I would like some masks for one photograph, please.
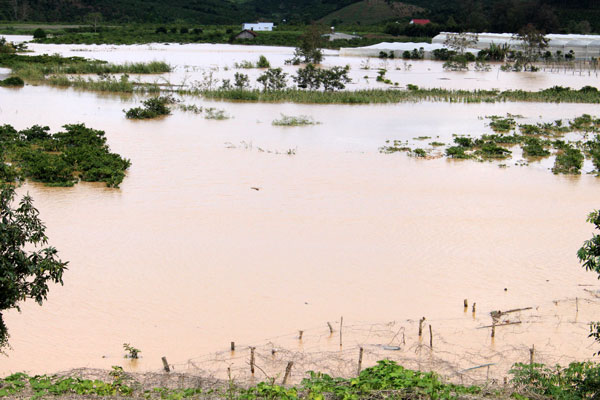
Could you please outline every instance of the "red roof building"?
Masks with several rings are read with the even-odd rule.
[[[409,24],[424,25],[431,23],[432,22],[428,19],[412,19]]]

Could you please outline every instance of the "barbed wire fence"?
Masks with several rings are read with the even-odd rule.
[[[373,365],[379,360],[390,359],[407,368],[424,371],[434,371],[450,382],[465,384],[496,385],[506,384],[512,364],[517,362],[567,366],[572,361],[590,358],[598,349],[593,340],[587,338],[590,320],[600,319],[600,292],[585,289],[584,297],[558,299],[542,306],[530,306],[509,310],[473,311],[474,304],[464,308],[464,315],[458,318],[412,319],[382,323],[335,321],[325,321],[320,325],[267,339],[260,343],[231,343],[231,348],[173,363],[164,360],[170,372],[160,371],[132,375],[144,387],[223,387],[230,383],[247,387],[262,381],[289,384],[299,383],[311,371],[325,373],[331,376],[348,378],[357,376],[360,370]],[[69,371],[69,375],[87,377],[108,375],[108,371],[81,369]]]

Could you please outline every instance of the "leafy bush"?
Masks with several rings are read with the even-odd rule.
[[[448,147],[445,152],[446,156],[451,158],[458,159],[467,159],[472,158],[472,156],[466,153],[467,148],[462,146],[451,146],[453,147]]]
[[[297,83],[299,88],[303,89],[318,90],[322,85],[325,91],[332,91],[344,89],[346,84],[352,80],[348,77],[349,66],[343,67],[336,66],[329,69],[320,69],[309,63],[305,68],[299,68],[297,71],[297,75],[291,78]]]
[[[13,181],[20,173],[27,178],[46,183],[51,186],[72,186],[80,179],[84,181],[97,182],[104,182],[111,187],[118,187],[124,178],[125,172],[130,167],[130,161],[122,158],[117,154],[111,153],[104,136],[104,132],[88,128],[82,124],[64,125],[65,130],[51,135],[48,127],[35,126],[18,132],[9,125],[0,127],[0,148],[5,149],[0,155],[2,159],[0,165],[5,165],[0,170],[0,180],[7,182]],[[12,166],[6,166],[6,160],[11,160]]]
[[[546,150],[543,145],[540,139],[529,137],[525,139],[525,145],[522,147],[524,155],[531,157],[545,157],[550,155],[550,151]]]
[[[260,55],[258,62],[256,63],[256,67],[259,68],[270,68],[270,64],[268,60],[264,55]]]
[[[144,101],[143,103],[144,107],[136,107],[125,111],[126,118],[131,119],[150,119],[165,115],[171,114],[171,111],[167,104],[171,104],[175,101],[171,97],[165,96],[157,96]]]
[[[509,157],[512,152],[509,150],[496,144],[495,142],[491,141],[486,141],[478,146],[479,148],[475,152],[475,154],[484,158],[490,158],[503,159]]]
[[[0,81],[0,86],[9,87],[20,87],[24,86],[24,80],[17,76],[13,76]]]
[[[234,75],[234,85],[236,89],[241,90],[247,89],[249,86],[249,78],[247,74],[237,73],[237,71]]]
[[[285,89],[286,85],[286,78],[287,74],[283,72],[281,68],[270,68],[262,74],[257,78],[257,82],[262,83],[264,91],[276,91],[280,90]]]
[[[553,368],[548,367],[542,364],[530,364],[516,363],[509,372],[513,375],[512,383],[536,394],[556,399],[568,400],[585,399],[595,399],[600,391],[600,365],[590,362],[575,362],[564,368],[559,365]]]
[[[556,157],[554,167],[553,165],[552,172],[555,174],[580,174],[580,171],[583,165],[584,157],[580,150],[572,147],[568,145],[564,150],[560,150]]]
[[[47,36],[46,32],[42,29],[41,28],[37,28],[33,33],[34,40],[35,39],[43,39],[47,37]]]

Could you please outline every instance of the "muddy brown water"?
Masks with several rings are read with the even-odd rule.
[[[161,369],[161,355],[176,363],[229,348],[230,340],[245,346],[283,335],[287,345],[297,330],[306,329],[308,339],[342,316],[347,326],[426,317],[436,326],[450,324],[444,335],[461,349],[489,349],[488,333],[474,329],[489,322],[489,310],[531,306],[552,309],[553,300],[590,297],[583,289],[599,289],[595,275],[580,268],[575,252],[593,231],[584,219],[589,211],[599,207],[600,183],[594,176],[553,176],[543,164],[502,169],[495,163],[455,162],[443,159],[417,160],[401,154],[383,155],[376,150],[388,139],[407,139],[427,135],[449,143],[453,133],[489,133],[482,115],[522,114],[527,121],[551,121],[587,113],[598,115],[598,106],[514,103],[470,105],[435,103],[365,106],[218,103],[192,99],[187,101],[223,109],[234,118],[224,121],[205,120],[202,116],[179,112],[158,121],[127,121],[122,111],[140,100],[66,90],[27,86],[19,91],[0,89],[0,119],[20,129],[41,123],[56,130],[66,123],[82,122],[106,132],[111,149],[132,160],[132,166],[120,189],[109,189],[100,184],[79,184],[72,188],[50,188],[29,182],[18,193],[30,192],[48,228],[47,233],[69,265],[64,287],[54,286],[43,308],[27,301],[21,313],[5,312],[12,347],[0,361],[1,374],[19,371],[43,373],[84,366],[108,368],[117,364],[136,371]],[[512,335],[498,334],[506,345],[535,347],[564,360],[589,358],[596,349],[586,337],[586,323],[596,314],[583,308],[575,329],[556,330],[556,318]],[[270,122],[282,114],[312,116],[322,124],[299,128],[274,127]],[[463,298],[478,302],[478,318],[463,323]],[[133,364],[123,358],[123,342],[142,349],[142,358]],[[556,311],[565,324],[572,319],[572,306]],[[346,338],[353,347],[365,340],[359,332]],[[337,343],[318,341],[323,350]]]

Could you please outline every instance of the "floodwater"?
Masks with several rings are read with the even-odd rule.
[[[584,219],[589,211],[599,207],[600,181],[589,174],[576,177],[554,176],[543,166],[499,168],[495,163],[457,162],[444,159],[420,160],[401,154],[380,154],[377,149],[388,139],[410,140],[423,134],[448,143],[454,133],[489,133],[483,115],[522,114],[525,121],[552,121],[588,113],[598,115],[598,105],[425,103],[365,106],[221,103],[187,99],[200,105],[223,109],[234,118],[223,121],[205,120],[201,115],[179,112],[157,121],[128,121],[122,111],[138,103],[138,99],[28,85],[21,90],[0,89],[0,120],[21,129],[38,123],[58,130],[63,124],[80,122],[105,131],[112,150],[132,160],[132,165],[120,189],[81,183],[72,188],[50,188],[30,182],[18,190],[31,194],[47,226],[51,243],[69,263],[64,286],[54,286],[42,308],[28,301],[21,312],[4,313],[11,335],[7,357],[0,358],[0,372],[52,372],[78,367],[124,366],[127,370],[160,370],[162,355],[178,366],[206,354],[228,350],[231,340],[244,350],[281,336],[284,345],[291,345],[298,330],[305,330],[307,343],[327,332],[327,320],[338,328],[340,315],[349,328],[345,348],[372,342],[353,327],[395,321],[418,320],[423,315],[455,353],[535,345],[538,352],[564,360],[589,358],[596,349],[586,337],[586,322],[593,318],[591,291],[599,288],[596,276],[580,268],[575,252],[593,231]],[[534,306],[527,328],[500,328],[495,344],[489,342],[488,331],[475,329],[491,322],[488,311]],[[319,125],[291,128],[271,126],[279,114],[312,116]],[[555,308],[553,301],[580,298],[581,312],[573,324],[572,307]],[[124,359],[123,342],[143,350],[136,363]],[[463,314],[464,298],[477,302],[477,316]],[[329,351],[338,342],[315,340],[311,347]],[[155,53],[139,52],[150,60]]]
[[[235,66],[245,61],[256,63],[260,55],[264,55],[270,62],[272,67],[281,67],[288,76],[288,85],[295,85],[291,79],[298,67],[285,64],[285,60],[292,59],[294,49],[289,47],[210,44],[159,44],[129,45],[60,45],[28,43],[31,54],[60,54],[64,56],[76,56],[103,60],[115,63],[136,62],[165,61],[175,67],[172,73],[150,77],[140,77],[143,81],[177,85],[192,86],[205,83],[209,76],[219,81],[212,87],[218,87],[223,79],[229,79],[232,83],[236,72],[247,74],[250,78],[251,85],[257,88],[256,78],[264,71],[259,69],[240,69]],[[504,72],[500,70],[501,63],[492,63],[490,71],[484,72],[474,71],[452,72],[443,70],[443,62],[428,60],[381,60],[376,58],[342,57],[337,50],[324,50],[325,57],[322,64],[326,67],[350,65],[349,75],[353,81],[346,87],[350,90],[373,88],[390,88],[390,85],[376,81],[380,69],[387,69],[386,78],[398,83],[398,87],[403,88],[409,83],[426,88],[444,87],[450,89],[509,89],[538,90],[557,85],[578,89],[587,85],[597,85],[600,71],[587,69],[543,71],[536,73],[526,73]],[[7,40],[22,41],[27,37],[19,36],[6,36]]]

